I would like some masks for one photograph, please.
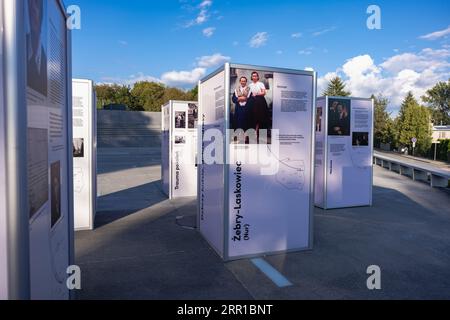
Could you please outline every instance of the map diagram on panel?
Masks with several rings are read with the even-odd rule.
[[[276,177],[277,182],[284,186],[286,188],[290,190],[303,190],[305,182],[305,165],[303,160],[299,160],[291,159],[287,158],[287,159],[280,161],[280,167]]]
[[[84,176],[82,168],[74,167],[74,192],[77,193],[81,193],[84,187],[84,181],[83,176]]]

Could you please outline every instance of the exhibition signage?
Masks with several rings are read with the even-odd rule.
[[[7,221],[6,189],[8,190],[6,176],[6,137],[5,118],[6,114],[4,88],[5,85],[4,80],[4,51],[0,49],[0,300],[4,300],[9,298],[8,281],[8,244]],[[3,32],[4,28],[3,13],[3,3],[0,4],[0,43],[3,44],[4,40]]]
[[[1,97],[0,118],[1,128],[0,139],[0,298],[15,299],[68,299],[70,295],[66,283],[68,266],[73,262],[73,228],[72,151],[70,147],[72,134],[70,55],[70,34],[66,27],[65,8],[60,0],[17,0],[13,1],[0,1],[2,50],[0,49],[2,76],[0,93]]]
[[[200,232],[225,261],[274,253],[312,249],[313,200],[314,118],[315,111],[316,77],[315,72],[232,64],[226,65],[199,82],[199,156],[199,183],[198,194],[199,204],[198,223]]]
[[[28,185],[30,232],[30,257],[31,299],[69,299],[69,292],[66,285],[67,271],[73,246],[73,198],[72,181],[73,177],[72,162],[72,123],[71,102],[70,49],[69,32],[66,26],[65,8],[60,0],[27,0],[25,4],[26,11],[25,19],[27,46],[26,54],[27,60],[28,151]]]
[[[96,117],[97,113],[96,106],[96,101],[93,82],[89,80],[73,79],[72,84],[73,127],[73,144],[72,148],[73,154],[74,208],[74,212],[75,230],[93,230],[96,211],[97,185],[96,154],[97,147],[96,138]]]
[[[321,208],[330,209],[372,205],[373,165],[373,127],[374,111],[373,100],[369,99],[342,97],[326,97],[318,99],[316,109],[316,153],[315,168],[315,205]]]
[[[198,102],[176,101],[171,101],[162,107],[162,178],[163,190],[170,198],[187,197],[193,197],[197,195],[197,138],[198,116]]]

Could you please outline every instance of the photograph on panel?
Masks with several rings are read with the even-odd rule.
[[[271,134],[273,118],[273,72],[268,72],[244,69],[240,69],[232,68],[230,79],[231,96],[230,121],[230,129],[234,130],[234,136],[230,140],[232,144],[271,144]]]
[[[351,116],[351,101],[347,99],[339,99],[329,98],[328,121],[328,134],[331,136],[350,136]]]
[[[178,111],[176,112],[175,113],[175,128],[178,129],[186,129],[186,112],[182,112]]]

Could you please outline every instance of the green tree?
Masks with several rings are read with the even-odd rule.
[[[170,100],[195,101],[198,99],[198,88],[196,87],[189,91],[185,91],[178,88],[167,87],[160,83],[144,81],[135,83],[133,87],[115,84],[111,85],[97,85],[95,88],[97,96],[97,105],[100,109],[109,104],[122,104],[127,106],[130,110],[137,111],[142,111],[161,112],[161,106]]]
[[[193,89],[188,92],[188,100],[195,101],[199,100],[198,99],[198,85],[193,88]]]
[[[347,97],[351,95],[351,93],[347,91],[345,91],[345,85],[343,81],[337,76],[335,78],[331,79],[326,90],[323,94],[323,96]]]
[[[130,110],[135,111],[141,111],[144,109],[140,105],[136,98],[132,95],[130,86],[126,86],[125,85],[121,86],[117,86],[115,92],[114,98],[114,102],[113,103],[126,105]]]
[[[183,101],[190,100],[190,96],[189,96],[188,92],[182,90],[177,88],[169,87],[165,89],[164,96],[164,103],[166,103],[171,100],[178,100]]]
[[[428,108],[421,106],[413,96],[412,92],[409,92],[405,98],[402,104],[396,123],[398,130],[398,143],[402,146],[408,146],[412,151],[412,138],[417,138],[418,141],[416,145],[416,154],[422,155],[426,155],[430,148],[432,140],[431,131],[431,122],[430,124],[431,117]]]
[[[387,143],[392,145],[390,146],[395,146],[395,129],[394,122],[390,114],[387,110],[389,100],[385,97],[381,95],[377,96],[372,95],[372,99],[374,99],[374,141],[375,147],[380,147],[382,143]]]
[[[131,91],[132,96],[136,99],[137,103],[146,111],[159,112],[161,111],[161,107],[164,103],[164,96],[166,88],[162,84],[153,82],[144,81],[142,82],[137,82]]]
[[[114,104],[122,104],[127,106],[131,110],[142,110],[142,107],[140,107],[136,99],[132,96],[130,87],[129,86],[113,84],[112,85],[104,84],[95,86],[96,95],[97,97],[97,108],[102,109],[105,105]]]
[[[431,111],[432,120],[435,125],[450,125],[450,78],[447,82],[440,82],[436,84],[433,88],[427,91],[425,96],[422,97],[422,100],[427,103]]]
[[[114,103],[115,89],[116,91],[117,86],[111,85],[101,84],[103,85],[97,85],[96,84],[95,89],[97,100],[97,107],[98,109],[102,109],[104,105],[108,105],[109,104]]]

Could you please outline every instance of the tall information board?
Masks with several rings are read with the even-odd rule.
[[[73,141],[72,145],[73,157],[74,201],[74,210],[75,230],[93,230],[95,221],[97,196],[97,141],[96,136],[97,120],[96,100],[93,82],[91,80],[77,79],[73,79],[72,83],[73,127]]]
[[[324,97],[317,100],[316,123],[316,167],[315,190],[315,205],[324,209],[331,209],[372,205],[373,165],[373,137],[374,109],[372,100],[348,97]]]
[[[198,115],[198,102],[176,101],[171,101],[162,107],[162,178],[163,190],[170,198],[187,197],[193,197],[197,195],[197,137]]]
[[[198,198],[199,202],[198,224],[201,234],[225,261],[274,253],[312,249],[314,154],[314,131],[316,84],[316,73],[307,71],[232,64],[226,65],[201,81],[199,85],[199,102],[200,106],[199,121],[200,153]]]
[[[4,28],[3,7],[3,3],[1,3],[0,8],[0,300],[4,300],[9,298],[8,281],[8,253],[7,218],[6,192],[7,188],[6,171],[6,133],[5,118],[6,114],[4,88],[5,85],[4,80],[4,59],[5,59],[3,47],[4,39]]]
[[[70,33],[66,27],[66,13],[61,0],[24,0],[8,1],[4,0],[0,2],[2,44],[0,49],[2,73],[0,94],[1,98],[0,117],[1,128],[0,137],[0,174],[0,198],[0,223],[0,238],[0,297],[7,299],[67,299],[71,296],[66,283],[68,266],[73,264],[73,224],[72,151],[70,147],[72,136],[70,48]]]

